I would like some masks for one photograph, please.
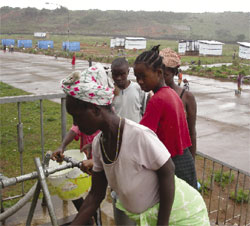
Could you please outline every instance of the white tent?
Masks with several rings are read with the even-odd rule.
[[[194,40],[180,40],[178,46],[178,52],[179,54],[183,54],[183,55],[187,52],[185,51],[192,52],[197,52],[199,47],[199,42]]]
[[[123,38],[115,37],[117,38],[112,38],[110,41],[110,48],[120,47],[124,47],[125,45],[125,39]]]
[[[46,36],[46,32],[34,32],[34,37],[43,38],[47,37]]]
[[[199,41],[199,54],[202,55],[213,55],[218,56],[222,55],[222,48],[224,43],[216,41],[200,40]]]
[[[125,40],[125,49],[146,49],[146,39],[142,37],[126,37]]]
[[[243,59],[250,59],[250,43],[246,42],[237,42],[239,45],[239,57]]]

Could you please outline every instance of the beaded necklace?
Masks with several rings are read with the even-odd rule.
[[[112,163],[113,163],[117,160],[118,156],[119,148],[120,135],[121,123],[122,119],[120,116],[118,131],[117,137],[117,141],[116,152],[114,160],[111,160],[108,156],[105,150],[103,142],[104,136],[103,138],[103,133],[102,133],[100,141],[103,152],[107,160],[111,162]]]

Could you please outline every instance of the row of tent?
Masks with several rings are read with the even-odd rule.
[[[7,46],[12,46],[10,45],[16,46],[19,48],[32,48],[32,40],[17,40],[17,43],[15,39],[2,39],[2,46],[6,45]],[[66,51],[80,51],[80,42],[68,42],[68,41],[62,43],[62,49]],[[36,47],[40,49],[53,49],[54,47],[54,41],[50,40],[39,40],[38,42],[37,40],[37,45]]]

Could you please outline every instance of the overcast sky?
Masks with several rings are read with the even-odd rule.
[[[184,12],[222,12],[226,11],[239,12],[250,12],[249,0],[236,0],[238,1],[230,0],[169,0],[127,0],[123,1],[115,0],[47,0],[52,4],[44,4],[48,1],[38,0],[0,0],[0,7],[5,6],[25,8],[28,7],[34,7],[40,9],[44,8],[51,9],[55,9],[59,4],[72,10],[86,10],[90,9],[111,10],[130,10],[137,11],[141,10],[146,11],[161,11]]]

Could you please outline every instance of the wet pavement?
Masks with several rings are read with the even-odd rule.
[[[197,115],[197,150],[215,158],[225,162],[235,167],[250,173],[250,85],[243,85],[243,90],[240,96],[235,95],[236,83],[230,82],[222,82],[217,80],[186,75],[184,73],[183,77],[188,79],[190,86],[190,90],[196,98],[198,110]],[[59,58],[56,59],[51,56],[38,55],[19,53],[4,53],[0,51],[1,75],[1,81],[9,84],[15,87],[35,94],[39,94],[61,92],[59,82],[62,79],[72,71],[71,59]],[[88,62],[76,59],[76,70],[82,70],[88,67]],[[134,79],[131,73],[129,78]]]
[[[235,95],[235,90],[238,84],[231,82],[224,82],[212,79],[186,75],[182,77],[188,79],[191,91],[196,98],[198,110],[197,115],[197,150],[205,154],[228,164],[245,172],[250,173],[250,85],[243,85],[243,90],[241,95]],[[1,50],[0,55],[1,72],[0,73],[0,81],[7,83],[17,88],[22,89],[28,92],[36,94],[52,93],[61,92],[59,82],[62,79],[72,71],[71,59],[60,58],[56,59],[50,56],[26,54],[20,53],[3,53]],[[76,70],[82,70],[88,67],[88,62],[76,59]],[[134,79],[131,73],[129,78]]]

